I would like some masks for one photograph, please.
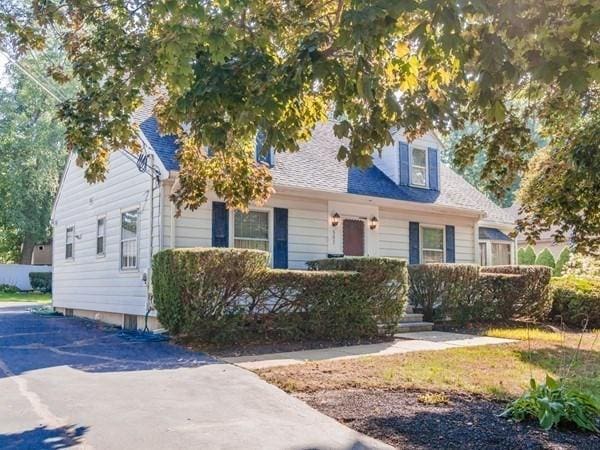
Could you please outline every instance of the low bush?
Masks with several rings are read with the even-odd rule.
[[[570,255],[569,261],[565,265],[563,271],[563,275],[573,275],[583,277],[600,277],[600,257],[588,255],[586,256],[574,253]]]
[[[160,322],[173,333],[190,335],[205,341],[225,344],[254,341],[317,339],[336,340],[376,336],[379,332],[378,323],[383,323],[389,329],[397,323],[403,312],[407,288],[405,263],[401,261],[356,260],[352,262],[338,262],[335,266],[338,270],[319,270],[330,265],[324,260],[311,263],[312,271],[272,270],[267,267],[268,254],[260,250],[212,249],[176,249],[159,252],[154,258],[152,279],[155,305]]]
[[[564,323],[572,327],[581,328],[587,320],[588,328],[600,328],[600,278],[588,278],[569,275],[552,279],[551,286],[551,295],[553,300],[552,313],[553,318],[560,317]]]
[[[15,286],[7,284],[0,284],[0,293],[14,294],[15,293],[19,292],[19,289]]]
[[[41,292],[48,293],[52,291],[52,272],[29,272],[29,279],[33,290]]]
[[[407,265],[406,261],[395,258],[373,257],[344,257],[315,260],[306,263],[310,270],[346,271],[355,271],[359,273],[363,284],[361,296],[371,307],[378,320],[379,324],[383,326],[386,333],[393,333],[403,313],[408,299],[408,293],[409,287]]]
[[[531,379],[529,390],[519,398],[512,402],[501,415],[517,421],[533,418],[537,419],[543,429],[548,430],[561,424],[574,424],[580,429],[593,432],[599,432],[597,421],[600,415],[600,402],[594,397],[568,387],[562,382],[554,379],[547,375],[545,384],[537,384],[534,379]]]
[[[548,287],[551,276],[551,269],[537,266],[505,266],[481,267],[465,264],[428,264],[409,266],[410,284],[409,296],[413,305],[422,309],[425,320],[440,320],[447,319],[463,324],[470,321],[488,321],[522,319],[542,319],[546,317],[551,307],[551,300],[548,291]]]
[[[247,297],[249,288],[255,283],[258,276],[267,267],[268,253],[256,250],[194,248],[196,249],[172,249],[161,251],[154,256],[152,277],[154,302],[161,324],[175,334],[183,333],[191,334],[202,329],[206,335],[237,324],[244,304],[239,300]],[[213,322],[216,330],[212,329]]]
[[[516,275],[520,277],[513,277],[511,282],[504,277],[505,281],[496,283],[495,295],[503,297],[493,297],[491,300],[502,309],[496,314],[505,319],[525,319],[542,320],[546,318],[552,309],[552,299],[550,295],[550,282],[552,275],[552,269],[544,266],[487,266],[481,268],[481,274],[501,274]],[[489,289],[491,283],[484,281]],[[500,287],[503,282],[506,288]],[[513,283],[513,288],[508,287]],[[484,295],[486,290],[484,285]]]
[[[479,275],[479,269],[477,265],[461,264],[421,264],[408,266],[410,282],[409,298],[412,304],[423,311],[424,319],[428,321],[436,319],[450,318],[462,323],[471,320],[477,303],[477,283]]]

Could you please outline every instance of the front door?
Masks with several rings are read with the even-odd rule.
[[[345,256],[364,256],[365,244],[365,224],[363,220],[347,219],[343,219],[343,252]]]

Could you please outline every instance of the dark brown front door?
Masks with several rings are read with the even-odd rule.
[[[345,256],[364,256],[364,237],[365,239],[364,230],[364,221],[360,220],[345,219],[343,222],[343,252]]]

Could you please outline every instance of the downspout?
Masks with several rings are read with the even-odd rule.
[[[153,309],[152,274],[152,263],[154,248],[154,202],[155,180],[154,174],[150,174],[150,179],[149,218],[149,243],[148,266],[146,276],[147,291],[145,323],[144,331],[148,331],[148,315]],[[148,154],[149,162],[149,167],[154,168],[154,154]],[[160,185],[160,178],[156,175],[156,183],[158,188]]]

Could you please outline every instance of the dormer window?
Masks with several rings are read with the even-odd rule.
[[[270,167],[274,167],[274,153],[272,148],[268,150],[264,149],[264,143],[266,139],[266,133],[261,130],[256,134],[255,153],[257,162],[265,164]]]
[[[411,156],[410,167],[410,184],[417,187],[428,188],[428,180],[427,151],[421,148],[411,147],[410,156]]]

